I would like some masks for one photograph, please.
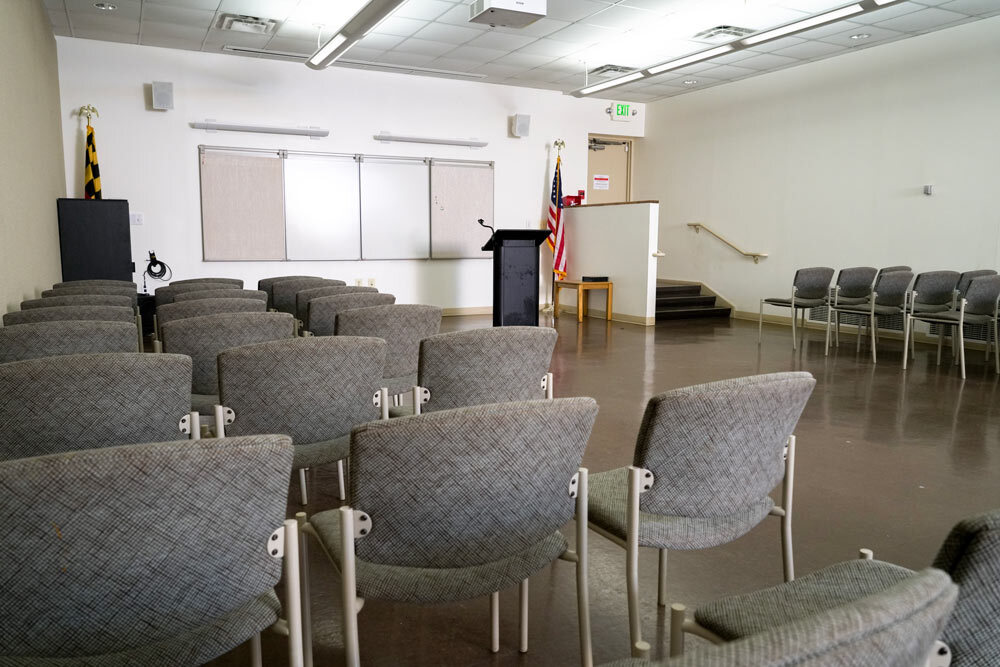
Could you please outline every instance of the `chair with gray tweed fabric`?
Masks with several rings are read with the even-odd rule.
[[[639,547],[653,547],[659,550],[658,605],[666,605],[666,551],[702,549],[728,543],[744,535],[770,515],[780,517],[784,579],[794,579],[791,526],[795,446],[794,429],[816,383],[809,372],[788,372],[732,379],[668,391],[649,399],[637,439],[633,465],[591,475],[590,527],[626,550],[627,594],[633,657],[646,655],[650,645],[642,640],[639,606],[638,569]],[[768,494],[781,483],[781,505],[777,507]]]
[[[81,321],[51,321],[0,327],[0,363],[54,356],[122,352],[138,352],[136,330],[134,324],[121,322]]]
[[[159,355],[132,353],[57,356],[0,364],[0,460],[140,442],[176,439],[189,412],[192,359],[178,355]]]
[[[715,646],[700,647],[686,654],[655,663],[632,659],[609,663],[604,667],[632,667],[661,665],[665,667],[806,667],[852,666],[911,667],[936,664],[928,660],[934,649],[935,642],[954,607],[959,590],[944,573],[932,568],[907,577],[882,591],[819,611],[808,611],[742,639]]]
[[[873,364],[877,362],[876,352],[878,323],[878,317],[905,316],[908,289],[913,279],[913,271],[882,271],[879,275],[873,288],[871,296],[866,304],[841,304],[837,305],[827,304],[827,317],[825,355],[829,355],[831,324],[831,318],[842,313],[849,313],[865,321],[870,335],[870,345]],[[856,343],[856,351],[860,351],[861,329],[859,325]]]
[[[954,271],[933,271],[921,273],[917,275],[904,303],[904,310],[908,313],[922,313],[943,312],[951,309],[954,303],[954,293],[961,275]],[[910,345],[911,354],[915,353],[915,341],[911,336]]]
[[[87,279],[83,280],[67,281],[53,284],[51,288],[56,289],[67,287],[96,286],[125,287],[136,291],[137,287],[135,282],[107,279]]]
[[[491,596],[492,652],[499,651],[499,591],[519,584],[520,652],[527,652],[528,577],[559,558],[576,562],[581,664],[591,666],[587,567],[587,469],[579,467],[598,409],[592,398],[570,398],[551,401],[530,401],[476,406],[362,425],[352,430],[350,446],[351,463],[350,506],[311,515],[302,533],[313,535],[341,573],[344,634],[348,665],[359,665],[356,597],[429,604]],[[576,515],[576,551],[570,551],[560,529]],[[311,638],[307,626],[304,633],[307,654],[311,653]],[[569,655],[552,662],[567,665]],[[434,493],[428,494],[428,479],[432,479]],[[303,582],[303,594],[309,596],[308,582]]]
[[[273,285],[278,282],[285,280],[312,278],[321,278],[318,276],[308,276],[299,275],[295,276],[282,276],[260,279],[258,282],[257,289],[266,292],[268,296],[268,309],[273,308]]]
[[[827,267],[811,267],[797,270],[794,276],[790,298],[773,297],[760,299],[760,304],[758,338],[758,345],[761,345],[764,305],[791,309],[792,319],[792,338],[793,350],[797,348],[797,342],[796,321],[801,310],[802,318],[802,326],[804,330],[806,309],[824,305],[829,294],[830,286],[834,273],[834,269]]]
[[[274,341],[225,350],[218,355],[218,372],[221,404],[235,412],[235,421],[226,427],[228,434],[239,435],[277,432],[291,435],[295,444],[294,469],[298,470],[303,506],[308,502],[305,472],[309,467],[338,462],[339,498],[345,498],[343,461],[348,457],[351,430],[355,425],[378,419],[381,413],[373,399],[375,394],[381,395],[381,379],[385,361],[386,342],[375,338],[327,337]]]
[[[863,304],[868,302],[878,269],[872,267],[852,267],[839,270],[836,282],[825,300],[827,305]],[[838,312],[834,311],[832,315],[834,319],[833,325],[834,329],[835,346],[839,346],[840,321]],[[832,316],[828,310],[827,317]]]
[[[217,277],[205,277],[201,278],[187,279],[175,281],[170,281],[170,285],[192,284],[203,283],[221,283],[234,285],[241,289],[244,287],[244,281],[241,279]]]
[[[903,272],[912,272],[912,267],[904,265],[896,265],[880,268],[876,277],[876,282],[880,276],[885,273],[905,271]]]
[[[957,307],[959,299],[965,296],[972,281],[977,278],[981,277],[985,277],[998,275],[997,271],[990,269],[982,269],[978,270],[966,271],[961,273],[956,288],[955,299],[952,306],[953,309]]]
[[[684,620],[684,627],[714,641],[728,641],[744,638],[791,621],[878,594],[914,576],[913,570],[876,560],[854,560],[838,563],[785,584],[744,595],[724,599],[697,608],[693,623]],[[960,667],[970,666],[983,667],[1000,664],[1000,509],[962,519],[951,530],[934,559],[933,566],[947,573],[959,587],[958,600],[953,614],[942,632],[932,634],[931,639],[941,637],[951,655],[951,664]]]
[[[162,351],[169,353],[186,355],[192,358],[193,367],[191,391],[191,410],[207,415],[213,415],[219,402],[217,358],[222,351],[236,347],[275,340],[292,338],[294,334],[294,322],[290,315],[283,313],[248,312],[214,314],[171,321],[162,325]],[[221,432],[218,423],[219,415],[215,415],[217,433]]]
[[[345,281],[322,278],[303,278],[278,281],[272,285],[272,306],[275,310],[296,315],[296,294],[303,290],[319,287],[332,286],[345,286]]]
[[[210,290],[205,290],[186,292],[174,295],[174,303],[194,300],[224,298],[255,299],[262,301],[266,304],[267,296],[266,292],[259,290],[229,289],[214,289]]]
[[[310,300],[322,297],[356,293],[379,293],[375,287],[365,286],[331,285],[333,286],[316,287],[303,290],[296,293],[296,302],[295,313],[298,320],[303,323],[303,327],[308,329],[308,305]]]
[[[335,335],[368,336],[384,339],[388,345],[386,363],[381,384],[394,396],[410,390],[417,384],[417,375],[420,341],[439,332],[442,314],[442,309],[435,306],[411,304],[395,304],[352,309],[341,312],[336,316]]]
[[[308,301],[308,311],[307,318],[304,322],[305,330],[315,336],[333,336],[335,332],[336,320],[339,313],[352,309],[395,304],[395,295],[376,292],[354,292],[313,298]]]
[[[985,276],[972,279],[964,298],[960,299],[957,309],[933,313],[907,313],[904,331],[904,345],[908,344],[912,331],[914,320],[953,328],[958,346],[958,360],[960,364],[962,380],[966,378],[964,339],[964,327],[968,324],[985,325],[987,334],[986,358],[988,362],[991,348],[995,348],[995,362],[996,372],[1000,374],[1000,276]],[[938,338],[937,363],[940,364],[943,333]],[[903,369],[907,368],[908,347],[904,352]]]
[[[3,326],[51,321],[78,320],[128,322],[135,323],[135,313],[131,307],[126,307],[86,305],[87,306],[63,306],[40,308],[34,308],[6,313],[3,317]]]
[[[213,298],[169,303],[157,308],[156,315],[157,336],[159,340],[164,325],[173,321],[194,317],[224,313],[239,313],[243,312],[262,313],[266,311],[266,303],[258,299],[232,298]],[[241,290],[229,290],[236,292]]]
[[[420,342],[417,385],[414,389],[417,409],[420,413],[482,404],[553,398],[552,376],[549,370],[553,352],[558,335],[554,329],[547,327],[505,326],[444,333],[425,338]],[[404,416],[413,412],[412,406],[390,409],[391,416]]]
[[[283,609],[273,589],[284,573],[290,665],[302,665],[300,604],[298,581],[298,533],[295,520],[284,521],[287,477],[293,449],[287,436],[269,435],[218,441],[156,442],[0,462],[0,486],[4,491],[4,558],[9,571],[0,603],[0,662],[6,665],[183,666],[202,664],[249,641],[255,664],[260,665],[260,632],[276,624]],[[277,546],[284,537],[284,560]]]
[[[97,294],[121,296],[129,297],[131,307],[137,306],[137,292],[135,287],[121,286],[95,285],[77,286],[73,286],[63,287],[46,290],[41,293],[42,298],[61,296],[66,296],[92,294]]]
[[[191,283],[176,285],[173,284],[157,288],[154,293],[154,301],[157,311],[162,306],[173,302],[176,295],[189,292],[220,289],[227,290],[237,290],[242,289],[233,283],[201,283]]]
[[[131,301],[129,297],[116,295],[87,295],[72,295],[34,299],[22,301],[20,305],[20,310],[25,310],[37,308],[47,308],[63,306],[113,306],[125,308],[131,308]]]

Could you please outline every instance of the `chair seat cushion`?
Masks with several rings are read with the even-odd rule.
[[[725,598],[698,608],[695,613],[695,621],[726,640],[742,638],[812,615],[884,590],[913,575],[913,570],[876,560],[853,560],[839,563],[798,578],[791,582],[743,595]]]
[[[845,305],[855,305],[867,303],[869,299],[868,295],[856,297],[852,297],[840,295],[837,299],[837,304],[842,306]],[[825,301],[832,301],[828,297]]]
[[[469,567],[449,568],[420,568],[374,563],[356,558],[357,593],[360,597],[428,604],[477,598],[512,586],[553,562],[567,550],[568,544],[564,536],[557,531],[521,553],[514,556]],[[329,510],[312,515],[309,520],[329,556],[340,570],[340,510]],[[378,531],[378,518],[372,517],[372,532]]]
[[[682,550],[707,548],[727,543],[745,534],[764,519],[774,506],[773,500],[767,496],[737,514],[717,517],[688,517],[652,514],[640,512],[639,546]],[[627,504],[627,468],[619,468],[606,472],[591,474],[589,478],[589,519],[590,523],[624,540],[626,536]]]
[[[252,600],[225,616],[178,636],[143,644],[133,649],[123,647],[120,651],[108,654],[66,657],[37,657],[25,656],[0,658],[2,664],[29,667],[129,667],[135,665],[148,665],[185,667],[205,663],[232,650],[253,636],[272,625],[278,618],[281,606],[274,592],[268,592]]]
[[[808,299],[802,298],[795,298],[795,307],[800,308],[822,306],[826,304],[825,298]],[[791,300],[782,298],[765,298],[764,302],[771,305],[790,307],[791,305]]]
[[[347,459],[350,451],[350,434],[329,440],[305,444],[294,443],[293,469],[307,468]]]
[[[197,394],[193,393],[191,396],[191,409],[198,412],[202,418],[202,422],[205,423],[205,417],[214,418],[214,406],[220,403],[218,394]]]
[[[840,305],[833,309],[836,311],[852,313],[867,314],[871,313],[871,307],[868,303],[856,305]],[[902,306],[877,305],[877,303],[874,307],[874,311],[876,315],[897,315],[902,313]]]
[[[944,312],[950,310],[951,308],[950,304],[924,304],[919,302],[912,305],[912,312],[917,313],[931,313]]]
[[[939,321],[949,323],[958,324],[960,317],[960,311],[949,310],[945,312],[927,313],[922,315],[918,313],[914,313],[915,318],[927,321]],[[965,313],[964,320],[964,324],[984,324],[992,322],[993,318],[989,315]]]

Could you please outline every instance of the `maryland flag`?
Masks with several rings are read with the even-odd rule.
[[[96,151],[96,147],[93,127],[88,124],[86,130],[85,167],[84,173],[85,187],[85,199],[102,199],[100,173]]]

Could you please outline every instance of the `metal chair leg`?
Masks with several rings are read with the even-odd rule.
[[[338,482],[339,499],[342,501],[346,500],[344,465],[344,460],[337,460]]]
[[[877,318],[870,318],[871,346],[871,351],[873,364],[877,363],[876,362],[877,330]]]
[[[300,493],[302,504],[304,506],[308,504],[307,486],[306,477],[306,468],[300,468],[299,471]]]
[[[758,345],[761,345],[762,339],[762,332],[763,312],[764,300],[760,300],[759,312],[758,335]]]
[[[529,579],[524,579],[519,584],[519,628],[520,640],[519,651],[525,654],[528,650],[528,632],[529,610]]]
[[[499,652],[499,592],[493,592],[490,596],[491,637],[490,649],[493,654]]]
[[[966,380],[965,355],[964,328],[961,324],[957,326],[958,345],[958,349],[960,361],[961,373],[961,378]]]
[[[666,583],[667,565],[667,549],[658,549],[658,593],[657,600],[658,606],[663,607],[667,605],[667,587]]]
[[[298,527],[298,531],[300,542],[299,550],[300,562],[300,578],[301,584],[300,588],[303,656],[303,667],[313,667],[311,608],[310,584],[308,550],[308,536],[304,530],[307,519],[306,512],[296,512],[295,517]]]
[[[792,337],[793,351],[797,349],[797,331],[796,322],[798,315],[796,310],[793,305],[791,310],[792,318]]]
[[[638,572],[639,548],[638,540],[639,520],[639,499],[641,480],[641,471],[637,468],[630,466],[628,480],[629,486],[628,493],[629,503],[626,548],[626,567],[627,595],[632,657],[639,658],[645,658],[649,655],[650,645],[641,639],[641,617],[639,609],[639,595]]]
[[[907,370],[907,362],[910,355],[910,344],[912,341],[910,340],[911,330],[911,316],[908,314],[904,314],[904,340],[903,361],[902,366],[903,370]]]
[[[683,628],[686,617],[686,607],[682,604],[676,603],[671,605],[670,614],[670,625],[669,656],[672,658],[681,656],[684,652],[684,630]]]
[[[262,655],[260,634],[258,633],[252,636],[250,640],[251,666],[254,667],[262,667]]]
[[[826,329],[825,340],[825,349],[824,356],[828,356],[829,353],[832,311],[828,304],[827,315]]]

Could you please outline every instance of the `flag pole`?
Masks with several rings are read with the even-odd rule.
[[[555,258],[553,255],[553,270],[551,274],[550,289],[550,298],[547,306],[544,308],[542,312],[551,313],[556,316],[555,310],[554,297],[556,277],[557,275],[555,269]],[[561,139],[557,139],[553,142],[553,146],[557,149],[557,165],[561,155],[561,151],[565,146],[565,141]]]

